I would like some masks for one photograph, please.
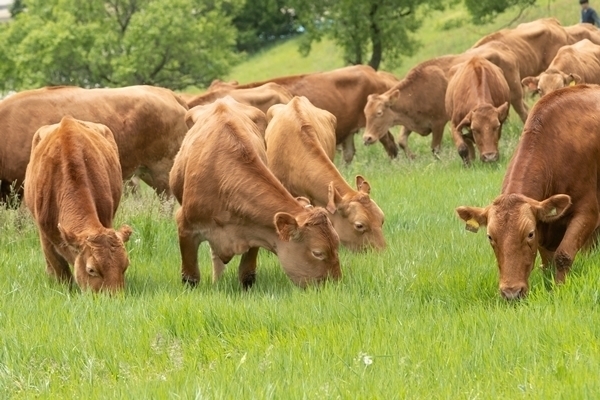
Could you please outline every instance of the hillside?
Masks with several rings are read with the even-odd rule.
[[[406,58],[401,66],[390,71],[401,77],[414,65],[427,59],[447,54],[459,53],[468,48],[482,36],[502,28],[515,26],[520,23],[544,17],[557,17],[563,25],[570,25],[578,22],[579,14],[579,5],[571,0],[538,0],[538,5],[518,16],[518,10],[510,10],[498,18],[494,23],[482,26],[474,26],[468,20],[468,14],[461,5],[442,12],[434,12],[428,21],[436,21],[432,24],[424,25],[417,33],[422,46],[414,56]],[[298,51],[299,39],[295,38],[274,46],[252,57],[235,67],[226,79],[235,79],[242,83],[263,80],[271,77],[328,70],[344,66],[341,53],[331,41],[325,40],[314,44],[312,51],[308,57],[302,57]],[[384,63],[382,69],[387,69]]]

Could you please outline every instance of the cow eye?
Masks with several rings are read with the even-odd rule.
[[[533,239],[535,235],[535,231],[531,231],[528,235],[528,239]]]
[[[355,229],[361,232],[365,230],[365,225],[363,223],[359,222],[355,222],[354,225]]]
[[[322,251],[314,250],[312,251],[312,255],[316,258],[320,260],[324,260],[325,259],[325,255]]]
[[[376,115],[378,116],[376,117],[381,117],[383,115],[383,111],[382,110],[378,110]]]
[[[488,234],[487,237],[490,242],[494,241],[493,240],[490,234]]]
[[[93,277],[98,277],[100,276],[96,269],[90,266],[87,266],[86,269],[87,274]]]

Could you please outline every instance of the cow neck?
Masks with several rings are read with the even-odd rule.
[[[540,146],[539,140],[543,139],[542,134],[529,131],[525,131],[522,136],[521,142],[514,157],[511,161],[504,179],[503,185],[502,194],[520,194],[533,199],[540,201],[551,195],[552,181],[552,176],[546,163],[545,158],[536,156],[535,149],[545,149],[545,146]]]

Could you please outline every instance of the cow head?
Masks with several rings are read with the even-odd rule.
[[[74,276],[77,283],[83,290],[115,292],[124,289],[124,277],[129,261],[124,245],[128,240],[132,232],[131,228],[125,224],[117,231],[110,229],[102,228],[100,232],[84,237],[80,237],[64,230],[59,223],[58,227],[62,238],[72,249],[76,254],[74,265]]]
[[[388,130],[394,125],[395,117],[393,110],[391,108],[395,102],[399,99],[400,93],[398,88],[379,95],[375,94],[369,95],[367,103],[364,109],[366,120],[366,127],[363,136],[363,141],[365,145],[372,144],[387,134]]]
[[[562,217],[571,204],[571,197],[561,194],[552,196],[541,202],[519,194],[508,194],[497,197],[492,204],[484,208],[470,207],[458,207],[456,211],[460,218],[466,222],[468,231],[476,232],[480,226],[486,226],[488,239],[495,253],[500,274],[499,288],[503,297],[509,300],[526,296],[528,289],[528,279],[533,267],[539,243],[538,223],[547,223],[555,221]]]
[[[554,70],[550,70],[541,74],[537,77],[527,77],[523,79],[521,83],[531,92],[536,93],[543,96],[556,90],[572,85],[584,83],[582,78],[578,74],[570,73],[572,74],[567,74],[561,71]]]
[[[377,250],[385,249],[386,245],[382,227],[384,222],[384,215],[382,211],[374,201],[369,197],[370,189],[370,184],[360,175],[356,177],[357,192],[352,193],[345,196],[340,195],[333,182],[330,183],[328,189],[328,203],[326,208],[334,227],[340,238],[341,243],[345,246],[354,251],[361,251],[370,248]]]
[[[295,217],[289,213],[281,212],[275,213],[274,222],[279,240],[277,247],[277,255],[286,274],[297,286],[304,287],[313,283],[318,283],[329,278],[336,280],[342,277],[338,253],[339,243],[339,238],[327,216],[327,212],[322,207],[305,207],[302,212]]]
[[[474,141],[479,151],[482,162],[496,162],[499,158],[498,144],[501,134],[502,125],[508,115],[509,106],[508,102],[498,107],[486,104],[478,107],[469,112],[461,122],[456,127],[457,131],[467,135],[472,135]]]

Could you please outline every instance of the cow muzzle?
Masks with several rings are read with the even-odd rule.
[[[363,137],[363,141],[364,145],[370,145],[374,143],[378,140],[374,135],[368,134],[364,134]]]
[[[502,297],[508,300],[516,300],[526,297],[528,289],[526,285],[522,284],[516,284],[518,285],[506,286],[500,286],[500,290]]]
[[[485,153],[481,154],[481,161],[485,163],[493,162],[497,162],[499,159],[499,153],[497,152],[487,152],[489,153]]]

